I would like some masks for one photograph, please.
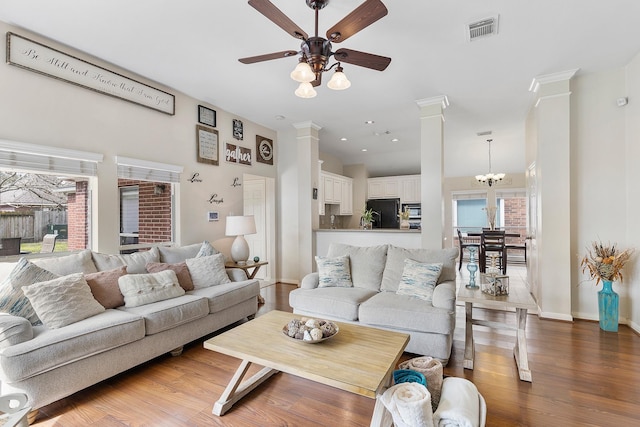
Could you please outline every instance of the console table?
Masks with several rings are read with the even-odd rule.
[[[470,289],[461,284],[458,293],[457,298],[465,303],[466,322],[465,331],[465,346],[463,366],[466,369],[474,369],[474,352],[473,325],[479,325],[497,329],[507,329],[516,330],[516,342],[514,348],[514,356],[518,370],[520,380],[532,382],[531,372],[528,365],[528,357],[525,330],[526,326],[527,311],[538,309],[535,301],[524,284],[510,284],[509,295],[501,296],[493,296],[482,292],[480,288]],[[499,322],[476,319],[472,317],[473,304],[480,304],[491,309],[516,309],[516,326],[508,325]]]

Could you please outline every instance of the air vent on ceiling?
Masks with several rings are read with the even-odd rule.
[[[495,16],[487,18],[482,19],[468,24],[467,29],[467,39],[470,41],[476,40],[476,39],[489,36],[494,35],[498,33],[498,29],[499,15],[495,15]]]

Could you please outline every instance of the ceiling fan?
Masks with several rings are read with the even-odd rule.
[[[315,36],[311,37],[268,0],[248,0],[249,4],[270,20],[295,38],[302,40],[300,51],[289,50],[239,59],[241,63],[247,64],[300,55],[299,63],[291,74],[291,78],[301,83],[299,87],[295,92],[297,96],[308,98],[314,97],[316,93],[313,87],[321,84],[322,73],[335,67],[335,72],[328,84],[329,88],[339,90],[348,88],[350,84],[343,72],[341,62],[352,64],[380,71],[385,70],[391,61],[391,58],[344,48],[332,52],[332,43],[338,43],[342,42],[386,15],[389,11],[380,0],[367,0],[327,31],[326,38],[318,37],[318,19],[319,11],[329,4],[329,0],[306,0],[306,4],[315,11]],[[332,55],[337,62],[328,65]]]

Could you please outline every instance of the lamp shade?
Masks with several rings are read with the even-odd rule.
[[[351,82],[347,79],[346,75],[342,72],[342,68],[338,68],[330,80],[327,85],[330,89],[335,90],[343,90],[348,88],[351,86]]]
[[[316,77],[311,67],[307,62],[302,61],[297,64],[294,70],[290,73],[290,77],[294,80],[301,83],[305,82],[309,82],[314,81]]]
[[[226,230],[225,234],[228,236],[235,236],[252,234],[256,234],[256,227],[255,220],[253,214],[248,216],[227,216],[226,221]]]
[[[305,82],[299,84],[298,90],[297,88],[295,92],[294,92],[296,96],[303,98],[312,98],[316,96],[317,94],[311,83]]]

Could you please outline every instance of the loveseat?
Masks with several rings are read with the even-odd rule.
[[[224,257],[207,242],[178,248],[162,247],[126,255],[110,255],[84,250],[60,257],[25,259],[0,265],[0,342],[0,375],[2,393],[23,392],[28,396],[30,406],[35,410],[165,353],[179,355],[184,345],[240,320],[253,317],[257,311],[258,280],[248,280],[243,270],[224,268]],[[26,307],[34,310],[12,315],[7,312],[16,312]],[[31,304],[25,304],[25,295]]]
[[[456,265],[457,249],[408,249],[390,245],[362,247],[333,243],[329,248],[326,257],[316,257],[318,271],[306,275],[301,282],[300,287],[290,292],[289,303],[294,313],[317,318],[324,318],[408,333],[411,337],[405,351],[436,358],[446,365],[450,356],[455,326],[456,281]]]

